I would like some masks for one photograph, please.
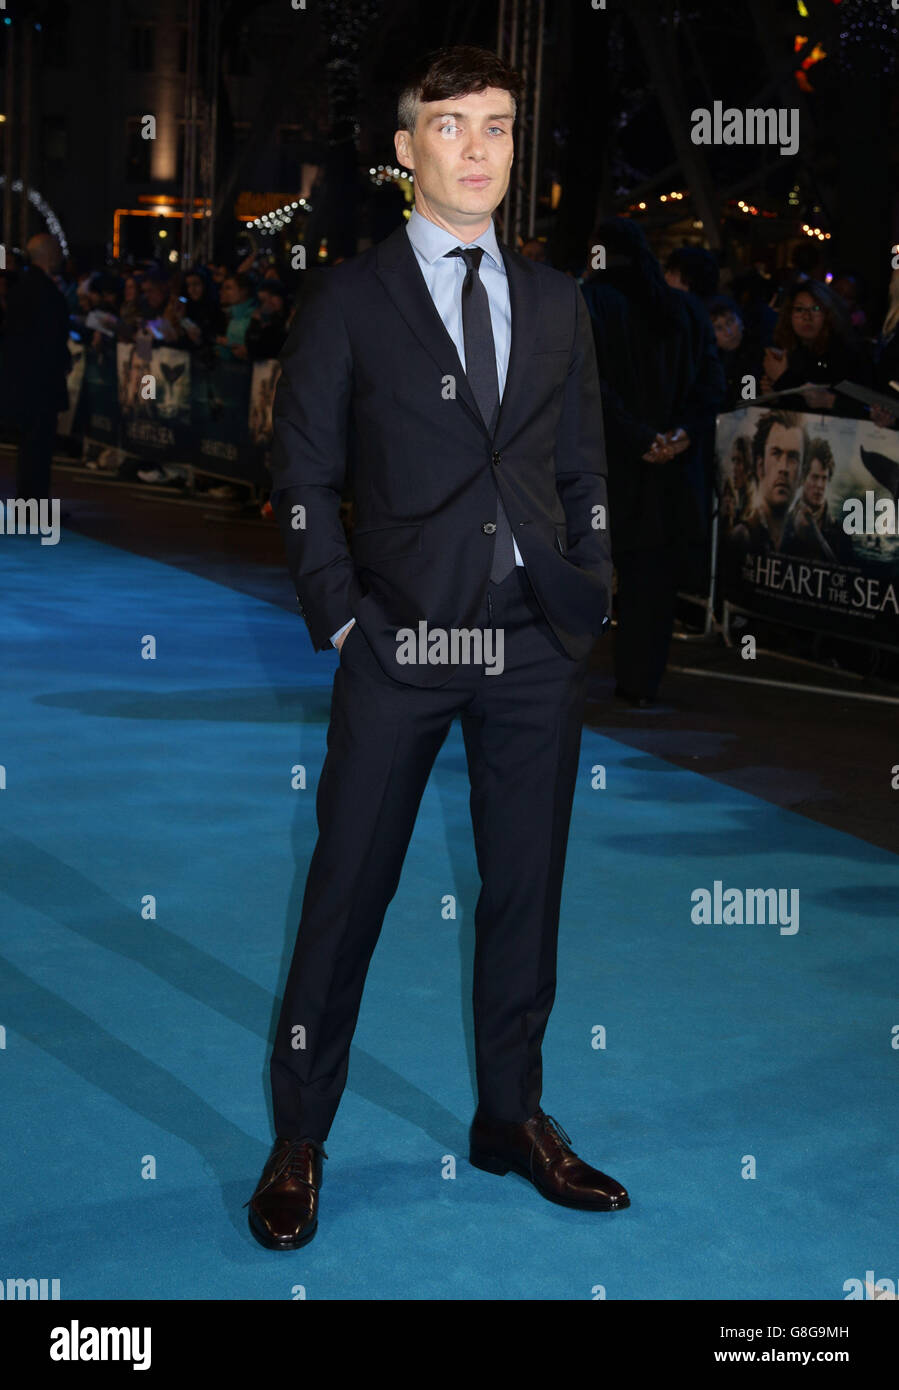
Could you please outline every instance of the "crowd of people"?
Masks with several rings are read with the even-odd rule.
[[[272,258],[250,254],[234,270],[223,264],[194,263],[185,269],[172,271],[155,260],[136,265],[119,261],[79,276],[70,262],[64,264],[55,239],[40,233],[30,240],[26,256],[15,258],[0,273],[0,343],[10,343],[6,357],[12,359],[26,325],[21,322],[22,308],[38,313],[31,272],[40,269],[56,287],[65,305],[67,335],[99,352],[121,342],[144,341],[201,354],[208,359],[229,357],[250,362],[279,356],[296,306]]]
[[[715,430],[717,416],[775,395],[779,411],[869,419],[882,428],[897,429],[899,418],[899,271],[893,271],[886,315],[879,335],[868,335],[854,275],[814,278],[815,262],[800,249],[788,271],[777,280],[761,265],[731,279],[723,293],[717,258],[700,247],[681,247],[660,262],[636,220],[618,217],[602,223],[594,240],[605,249],[605,265],[584,277],[582,288],[593,323],[607,438],[612,545],[616,571],[618,627],[615,662],[618,695],[642,707],[654,704],[667,662],[679,592],[706,593],[711,560],[710,525],[718,483]],[[821,518],[821,500],[810,501],[834,469],[823,440],[814,460],[803,460],[803,483],[808,491],[794,543],[809,543],[810,517]],[[723,501],[731,526],[751,513],[757,502],[748,465],[741,497],[733,487]],[[846,382],[896,400],[896,412],[836,389]]]
[[[71,332],[97,350],[113,342],[146,339],[150,342],[213,357],[254,361],[277,356],[286,338],[292,309],[290,297],[273,264],[253,265],[256,257],[252,254],[234,271],[221,264],[194,264],[171,275],[157,264],[103,270],[60,285],[69,306]]]
[[[80,342],[94,354],[115,355],[118,343],[134,343],[140,358],[148,361],[154,345],[184,350],[211,366],[218,360],[253,362],[277,357],[283,347],[296,306],[272,258],[252,252],[235,265],[196,262],[176,271],[158,260],[137,264],[119,261],[81,275],[63,259],[57,238],[41,232],[29,240],[24,257],[13,257],[0,275],[0,426],[17,438],[17,496],[48,496],[55,418],[68,404],[66,379],[72,364],[67,342]],[[135,474],[143,481],[165,481],[183,471],[151,467]],[[236,490],[222,487],[221,492],[237,496]]]

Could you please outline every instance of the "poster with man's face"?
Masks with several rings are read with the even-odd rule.
[[[191,421],[191,355],[182,349],[154,346],[148,356],[138,344],[120,343],[117,347],[117,371],[123,447],[128,453],[157,460],[182,461],[189,457],[188,437]]]
[[[866,421],[753,407],[719,416],[716,441],[719,508],[719,583],[726,598],[739,607],[789,623],[899,647],[899,543],[895,519],[899,502],[899,432],[880,428]]]

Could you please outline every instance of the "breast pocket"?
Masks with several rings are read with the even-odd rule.
[[[572,347],[571,338],[550,330],[538,334],[532,346],[532,352],[536,355],[540,355],[559,352],[569,355]]]
[[[569,358],[569,348],[550,345],[538,342],[532,351],[530,359],[530,371],[532,378],[539,388],[558,391],[566,380]]]
[[[420,553],[421,547],[421,525],[416,523],[398,525],[353,531],[351,549],[354,560],[361,565],[402,558]]]

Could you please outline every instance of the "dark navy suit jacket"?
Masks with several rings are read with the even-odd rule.
[[[353,616],[387,674],[415,686],[441,686],[452,676],[453,666],[396,663],[396,632],[399,627],[476,627],[491,568],[498,488],[529,578],[546,618],[572,660],[584,658],[610,619],[611,556],[602,411],[593,337],[586,305],[575,281],[500,244],[509,282],[512,336],[507,378],[493,438],[481,418],[454,345],[440,319],[403,226],[378,245],[332,269],[309,271],[307,286],[280,359],[283,370],[275,394],[272,505],[282,530],[299,606],[316,650],[332,649],[329,637]],[[340,499],[348,484],[355,502],[355,526],[349,547],[340,517]]]

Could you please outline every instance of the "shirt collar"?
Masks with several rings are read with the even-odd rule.
[[[505,274],[505,268],[492,218],[486,230],[471,243],[462,242],[458,237],[435,224],[413,209],[406,225],[407,233],[414,248],[429,264],[433,264],[456,246],[480,246],[496,268]]]

